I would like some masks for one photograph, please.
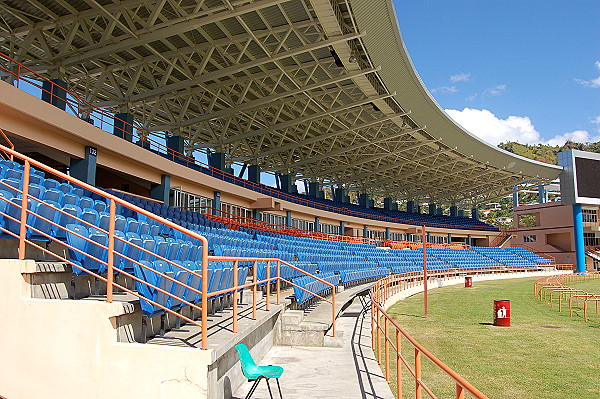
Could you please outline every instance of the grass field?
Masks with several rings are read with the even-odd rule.
[[[423,295],[419,294],[398,303],[389,309],[388,313],[422,345],[490,398],[517,398],[521,399],[546,398],[567,399],[600,398],[600,317],[594,314],[588,323],[584,323],[581,310],[577,310],[573,318],[569,318],[568,310],[561,313],[538,301],[533,294],[534,278],[475,282],[473,289],[455,286],[432,290],[429,294],[429,318],[423,319]],[[423,363],[423,379],[440,398],[454,397],[454,385],[450,378],[424,358]],[[511,301],[511,328],[493,327],[493,299],[507,299]],[[408,371],[404,370],[403,386],[404,398],[414,397],[414,381],[408,378]],[[413,350],[405,341],[402,352],[410,362],[414,362]],[[390,374],[395,376],[395,366]]]
[[[597,280],[592,280],[577,282],[569,282],[568,286],[579,290],[583,290],[589,293],[593,293],[600,294],[600,279],[595,279]]]

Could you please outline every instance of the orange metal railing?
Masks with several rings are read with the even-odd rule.
[[[433,398],[438,398],[423,379],[422,360],[427,359],[451,378],[455,386],[455,398],[462,399],[466,392],[476,398],[488,398],[486,396],[421,345],[402,328],[386,311],[386,304],[403,291],[423,285],[423,272],[410,272],[386,277],[376,282],[370,291],[371,303],[371,343],[376,359],[383,369],[387,383],[395,383],[397,398],[403,398],[402,376],[405,368],[414,380],[415,388],[415,398],[420,399],[424,393]],[[536,272],[543,269],[543,265],[531,265],[507,268],[487,268],[440,270],[429,271],[428,278],[437,279],[446,279],[460,277],[467,273],[472,276],[477,275],[503,274],[517,272]],[[410,362],[402,353],[404,340],[414,349],[414,364]],[[395,368],[395,375],[391,375]],[[540,287],[546,287],[541,283]]]
[[[577,273],[562,275],[549,276],[538,279],[534,285],[534,293],[538,299],[553,308],[555,302],[558,302],[558,309],[561,313],[563,300],[568,299],[570,317],[573,317],[574,310],[574,306],[579,306],[579,300],[583,301],[584,322],[588,322],[588,302],[595,302],[595,312],[599,315],[600,294],[588,292],[570,287],[568,283],[600,279],[600,272],[587,272],[583,273]]]
[[[6,135],[2,129],[0,129],[0,133],[7,143],[10,148],[10,149],[14,150],[14,145],[12,142]],[[3,153],[5,157],[5,159],[13,160],[13,158],[12,154],[7,153],[3,151]]]
[[[395,382],[397,398],[403,398],[403,373],[406,369],[414,380],[415,388],[415,398],[421,399],[423,391],[432,398],[437,398],[423,378],[422,360],[427,359],[445,373],[453,380],[457,399],[463,399],[466,391],[474,397],[481,399],[488,398],[486,396],[421,345],[402,328],[386,311],[384,307],[386,301],[402,291],[423,284],[423,272],[412,272],[399,275],[392,275],[377,281],[370,291],[371,299],[371,344],[377,360],[383,369],[387,383]],[[414,360],[412,364],[402,352],[403,342],[407,342],[414,350]],[[442,278],[455,277],[465,271],[459,272],[447,271],[443,272],[433,272],[430,276],[436,276]],[[477,273],[499,272],[497,270],[491,269],[480,269],[472,272]],[[395,376],[391,375],[395,368]]]
[[[0,231],[10,237],[18,239],[18,259],[22,260],[26,258],[26,248],[30,247],[35,248],[53,259],[68,263],[73,267],[106,283],[106,292],[107,302],[113,302],[113,291],[117,289],[144,300],[168,313],[201,328],[201,349],[207,349],[208,298],[219,294],[231,294],[236,305],[239,290],[250,287],[253,291],[253,319],[256,318],[257,299],[256,294],[258,287],[265,285],[267,294],[265,307],[269,310],[271,285],[275,285],[276,295],[276,304],[280,304],[281,283],[299,288],[331,304],[332,312],[332,331],[335,336],[335,286],[283,260],[270,258],[228,257],[208,256],[208,241],[204,236],[187,229],[92,186],[34,160],[0,144],[0,150],[24,162],[22,190],[0,181],[0,187],[15,191],[20,194],[20,204],[14,204],[21,210],[18,218],[3,212],[4,221],[9,220],[19,225],[18,233],[0,225]],[[123,206],[158,223],[180,232],[191,241],[199,242],[202,252],[200,273],[184,266],[115,235],[116,205]],[[29,185],[32,168],[38,169],[108,200],[109,218],[108,231],[79,218],[69,214],[61,209],[34,196],[29,193]],[[129,261],[201,296],[200,304],[195,304],[162,289],[115,265],[115,256]],[[153,256],[157,260],[168,262],[172,267],[200,278],[201,286],[193,287],[168,275],[155,270],[115,249],[115,242],[121,242]],[[188,306],[201,312],[200,323],[116,282],[115,277],[116,273],[129,278]],[[68,216],[76,223],[104,232],[108,237],[107,245],[96,242],[36,213],[31,204],[43,203],[58,212]],[[35,227],[29,220],[31,215],[53,226],[107,251],[106,260],[100,259],[68,244],[64,241]],[[213,261],[233,261],[233,286],[216,292],[208,292],[208,264]],[[28,238],[28,232],[34,232],[47,241],[56,243],[103,265],[106,269],[105,276],[88,269],[76,263],[66,256],[50,251],[48,247]],[[328,285],[332,295],[330,300],[297,285],[281,276],[281,264],[309,277]],[[238,267],[240,261],[253,262],[253,274],[251,283],[238,284]],[[257,270],[260,262],[266,262],[266,279],[257,280]],[[277,262],[276,275],[270,277],[270,262]],[[234,332],[237,332],[237,307],[233,305],[234,319]],[[0,200],[8,203],[9,199],[0,196]]]

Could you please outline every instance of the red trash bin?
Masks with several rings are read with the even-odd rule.
[[[466,276],[465,279],[465,287],[470,288],[472,287],[472,276]]]
[[[493,325],[496,326],[506,327],[510,327],[510,300],[494,300],[494,318]]]

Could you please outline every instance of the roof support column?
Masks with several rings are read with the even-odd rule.
[[[178,154],[184,154],[184,141],[183,137],[179,136],[171,136],[167,138],[167,150],[169,154],[170,157],[174,160],[176,159]]]
[[[428,212],[429,210],[429,215],[435,215],[436,213],[436,204],[434,203],[429,203],[429,207]]]
[[[548,202],[548,195],[547,190],[546,190],[544,185],[538,185],[538,200],[540,204]]]
[[[308,185],[308,195],[314,197],[319,198],[323,198],[322,193],[324,193],[320,190],[320,186],[319,182],[309,182]]]
[[[134,118],[132,114],[124,112],[126,113],[114,114],[114,123],[113,134],[116,136],[124,139],[131,142],[133,141],[133,126]]]
[[[473,207],[471,210],[471,218],[475,220],[479,221],[479,211],[478,207]]]
[[[457,206],[453,204],[453,205],[450,206],[450,216],[455,217],[458,215],[458,210]]]
[[[260,183],[260,175],[261,171],[259,165],[249,165],[248,168],[248,180],[255,183]]]
[[[97,148],[88,146],[85,149],[84,159],[71,158],[70,163],[70,175],[91,185],[95,185],[96,179],[97,155]]]
[[[516,190],[513,194],[513,207],[518,207],[519,205],[519,192],[517,191]]]
[[[574,229],[574,241],[575,245],[576,265],[576,273],[584,273],[586,270],[586,262],[584,232],[583,220],[582,205],[580,204],[573,204],[572,207],[573,211]]]
[[[150,197],[157,200],[162,201],[165,205],[169,205],[170,183],[170,175],[161,175],[161,184],[152,184],[151,186]]]
[[[320,218],[321,217],[315,216],[314,226],[314,230],[319,232],[321,231]]]
[[[363,193],[358,195],[358,204],[363,207],[368,208],[370,207],[370,201],[369,194],[365,193]]]
[[[286,174],[281,174],[280,176],[281,186],[281,190],[285,192],[286,193],[292,193],[294,192],[293,188],[294,184],[293,180],[292,175]]]
[[[209,154],[208,159],[209,165],[214,168],[223,171],[225,171],[225,153],[221,152],[214,152],[216,153]]]
[[[406,212],[409,213],[414,213],[414,201],[412,200],[410,200],[406,202]]]
[[[66,108],[66,94],[67,82],[63,81],[59,79],[53,79],[49,80],[44,80],[42,84],[42,100],[53,105],[58,108],[64,111]]]

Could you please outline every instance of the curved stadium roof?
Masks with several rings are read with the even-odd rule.
[[[159,134],[183,135],[188,152],[208,148],[228,154],[228,162],[259,163],[264,170],[295,175],[302,179],[403,199],[428,199],[438,202],[472,201],[476,203],[508,193],[518,183],[536,184],[557,178],[561,168],[521,158],[480,141],[451,120],[429,94],[414,69],[400,35],[391,0],[206,0],[37,0],[33,1],[7,0],[0,6],[0,50],[43,75],[68,81],[68,88],[95,104],[119,112],[131,112],[140,128]]]

